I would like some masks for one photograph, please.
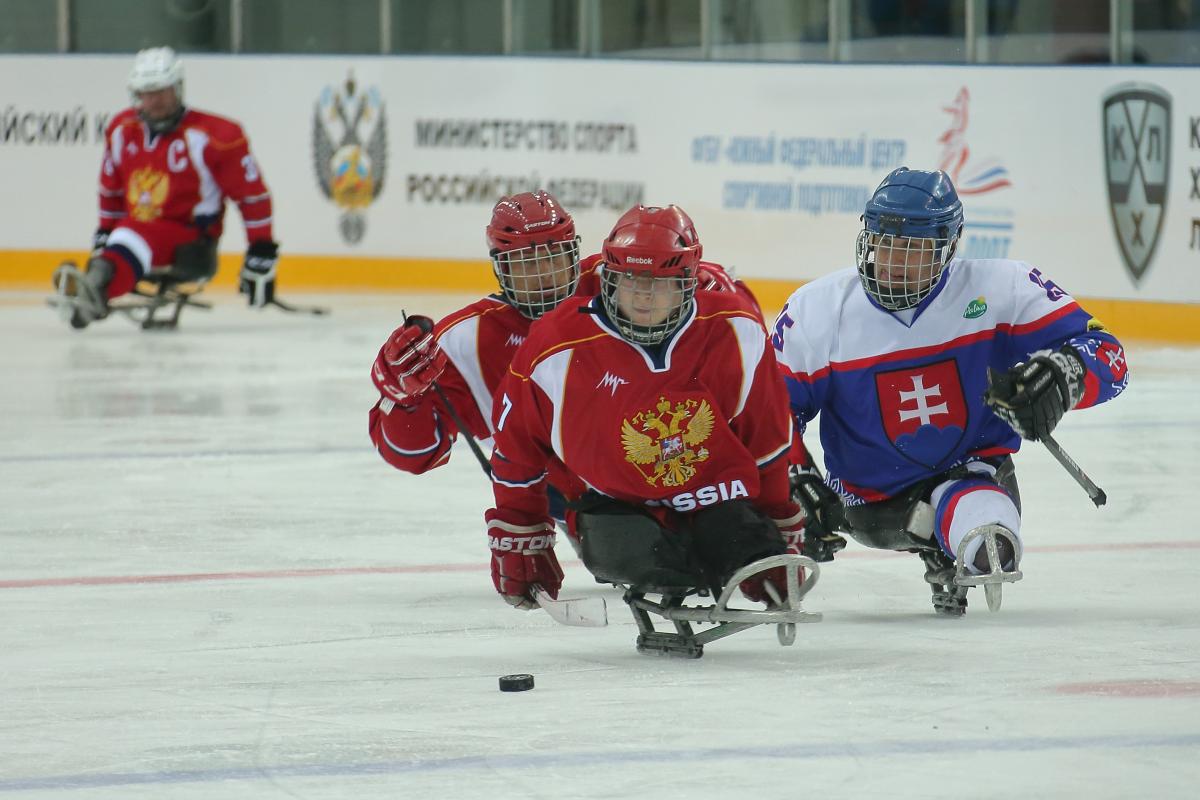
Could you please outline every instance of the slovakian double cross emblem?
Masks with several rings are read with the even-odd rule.
[[[967,409],[956,363],[953,359],[931,364],[876,373],[875,380],[881,420],[888,438],[900,453],[913,462],[929,468],[935,468],[956,451],[965,431],[967,419]]]

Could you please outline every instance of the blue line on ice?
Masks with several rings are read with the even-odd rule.
[[[1200,747],[1200,733],[1169,735],[1144,735],[1072,736],[1008,739],[945,739],[851,743],[801,744],[783,746],[622,752],[540,753],[533,755],[498,754],[491,756],[463,756],[428,760],[357,763],[332,763],[269,767],[241,767],[159,772],[62,775],[0,780],[0,793],[43,790],[88,789],[123,786],[246,781],[286,778],[320,778],[412,774],[480,769],[499,770],[589,767],[641,763],[677,764],[682,761],[742,761],[747,759],[804,760],[840,758],[881,758],[912,755],[941,755],[959,752],[1027,752]]]

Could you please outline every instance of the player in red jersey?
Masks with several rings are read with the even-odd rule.
[[[215,244],[221,235],[226,197],[239,205],[249,244],[241,274],[239,291],[247,295],[251,306],[261,307],[273,300],[278,247],[272,237],[272,200],[241,127],[231,120],[183,105],[183,66],[171,47],[144,49],[137,54],[128,84],[134,105],[120,112],[109,124],[99,183],[99,225],[85,274],[70,266],[55,273],[57,288],[74,309],[69,322],[78,329],[107,316],[109,300],[132,291],[138,280],[183,260],[215,262]]]
[[[494,207],[485,235],[500,290],[446,316],[435,325],[429,317],[411,316],[387,338],[372,367],[372,378],[381,396],[369,414],[369,434],[383,460],[405,472],[420,474],[448,462],[452,443],[461,432],[480,440],[490,440],[493,396],[518,346],[525,340],[534,321],[569,297],[579,285],[581,273],[591,274],[598,257],[589,257],[581,268],[579,244],[572,216],[548,192],[539,191],[502,198]],[[466,430],[460,432],[455,416]],[[440,393],[431,390],[436,380]]]
[[[550,193],[541,190],[502,198],[494,207],[484,234],[500,290],[446,316],[435,324],[428,316],[411,316],[387,338],[372,367],[372,378],[381,395],[369,415],[369,434],[384,461],[403,471],[419,475],[448,462],[452,444],[462,432],[482,442],[492,439],[493,398],[519,345],[525,340],[534,321],[574,294],[593,297],[600,289],[596,268],[601,258],[599,254],[580,259],[580,246],[573,219]],[[708,290],[749,293],[716,264],[701,264],[701,279]],[[554,492],[554,515],[560,520],[566,514],[559,495]],[[556,486],[570,482],[565,474],[550,482]],[[445,397],[432,390],[435,381]]]
[[[493,411],[496,447],[491,461],[496,506],[486,513],[495,588],[515,608],[535,608],[537,586],[556,596],[563,577],[556,556],[546,487],[556,474],[569,473],[585,491],[568,490],[571,528],[580,535],[583,563],[599,579],[652,591],[705,588],[717,592],[740,567],[767,556],[799,552],[804,516],[789,492],[787,456],[792,439],[786,392],[756,304],[740,292],[696,291],[702,249],[690,218],[679,207],[636,207],[622,216],[603,245],[599,295],[568,299],[536,325],[516,354]],[[767,601],[767,580],[777,592],[787,590],[778,575],[761,573],[741,586],[748,598]]]

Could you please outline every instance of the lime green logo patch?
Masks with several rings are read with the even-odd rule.
[[[975,319],[980,317],[986,313],[988,307],[985,298],[980,296],[968,304],[962,316],[968,319]]]

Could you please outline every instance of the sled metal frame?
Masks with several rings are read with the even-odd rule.
[[[756,626],[766,624],[777,624],[777,636],[781,645],[789,646],[795,642],[795,625],[822,621],[821,613],[802,610],[801,601],[817,582],[820,570],[818,564],[809,557],[789,554],[766,557],[741,568],[729,580],[724,590],[712,606],[684,606],[684,601],[688,593],[652,592],[663,595],[659,603],[645,598],[646,592],[627,585],[623,600],[629,605],[638,628],[637,649],[640,653],[693,659],[702,657],[704,645]],[[788,590],[784,598],[775,596],[770,607],[763,610],[729,608],[729,603],[741,582],[759,573],[778,567],[784,567]],[[674,624],[674,633],[655,630],[652,613]],[[711,624],[715,626],[698,633],[692,627],[692,623]],[[808,572],[802,582],[799,577],[802,569]]]
[[[954,583],[960,587],[983,586],[986,601],[990,611],[995,612],[1001,608],[1003,584],[1021,580],[1024,574],[1019,570],[1020,546],[1012,532],[1000,525],[992,524],[980,526],[968,532],[959,545],[955,565]],[[991,572],[976,575],[969,573],[963,559],[963,553],[968,549],[967,545],[980,537],[984,540],[983,545],[986,549]],[[1008,571],[1003,570],[998,552],[997,537],[1002,537],[1008,540],[1013,550],[1014,568]]]
[[[208,282],[207,278],[190,280],[178,278],[168,272],[161,275],[153,275],[143,278],[131,293],[137,298],[127,300],[119,299],[110,304],[110,313],[119,312],[145,330],[173,330],[177,328],[179,318],[185,306],[211,311],[212,304],[195,298]],[[155,316],[161,309],[169,309],[169,317],[164,318]]]

